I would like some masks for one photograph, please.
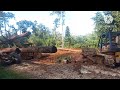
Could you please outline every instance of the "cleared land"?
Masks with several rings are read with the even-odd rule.
[[[94,64],[90,61],[84,62],[82,62],[86,60],[82,59],[81,50],[79,49],[58,49],[57,53],[49,54],[41,54],[44,55],[40,58],[42,59],[25,60],[23,60],[21,64],[15,64],[8,67],[5,67],[9,70],[13,70],[19,73],[23,73],[29,76],[30,79],[120,79],[120,67],[114,69],[106,67],[102,65],[98,65]],[[69,64],[63,63],[59,63],[60,58],[61,60],[68,59],[72,61],[72,63],[67,63]],[[74,62],[77,61],[76,63]]]

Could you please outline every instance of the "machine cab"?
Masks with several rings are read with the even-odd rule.
[[[120,32],[115,32],[109,31],[107,32],[102,34],[100,37],[99,41],[98,46],[100,50],[100,52],[116,52],[120,51]]]

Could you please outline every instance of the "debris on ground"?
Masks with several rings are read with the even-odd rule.
[[[8,67],[10,69],[14,70],[18,72],[22,72],[27,74],[32,77],[30,78],[32,79],[120,79],[120,67],[114,69],[103,66],[97,65],[98,64],[93,64],[91,61],[87,60],[83,60],[81,53],[81,50],[79,50],[59,49],[56,53],[48,54],[42,54],[42,57],[39,59],[27,60],[23,60],[23,63],[19,64],[15,64]],[[57,60],[60,59],[67,59],[71,61],[70,63],[58,63]]]

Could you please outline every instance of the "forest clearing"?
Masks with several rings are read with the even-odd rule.
[[[81,54],[80,55],[81,51],[80,49],[75,50],[77,49],[60,49],[59,48],[57,53],[49,54],[43,54],[43,58],[42,56],[41,59],[25,60],[20,64],[14,64],[7,67],[5,68],[8,70],[12,70],[18,73],[26,74],[24,75],[29,77],[26,78],[28,79],[119,79],[120,77],[120,67],[114,69],[103,66],[98,65],[94,64],[91,62],[90,61],[86,62],[83,63],[83,60]],[[71,57],[72,63],[59,63],[58,60],[61,57]],[[78,70],[75,70],[76,67],[74,61],[77,60],[81,61],[81,63],[77,64],[77,66],[81,73],[80,74]]]
[[[16,78],[23,79],[120,79],[120,31],[119,27],[120,19],[119,21],[120,15],[120,11],[96,11],[84,12],[80,11],[76,12],[62,11],[48,11],[44,12],[40,11],[33,13],[32,11],[28,12],[16,11],[14,12],[0,11],[0,79],[18,79]],[[32,18],[28,18],[30,14],[35,14],[36,19],[32,20]],[[18,15],[26,15],[25,19],[20,19]],[[90,25],[90,21],[91,19],[94,23],[93,29],[91,29],[92,24]],[[82,35],[83,31],[87,34]],[[73,33],[79,34],[75,36]],[[80,14],[82,17],[78,18]],[[78,26],[83,26],[81,28]],[[78,15],[77,17],[74,15]],[[74,17],[73,19],[72,14]],[[85,16],[88,15],[88,17]],[[93,17],[90,16],[93,15]]]

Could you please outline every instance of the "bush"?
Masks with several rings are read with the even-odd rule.
[[[74,45],[73,44],[73,48],[80,48],[82,46],[78,43]]]

